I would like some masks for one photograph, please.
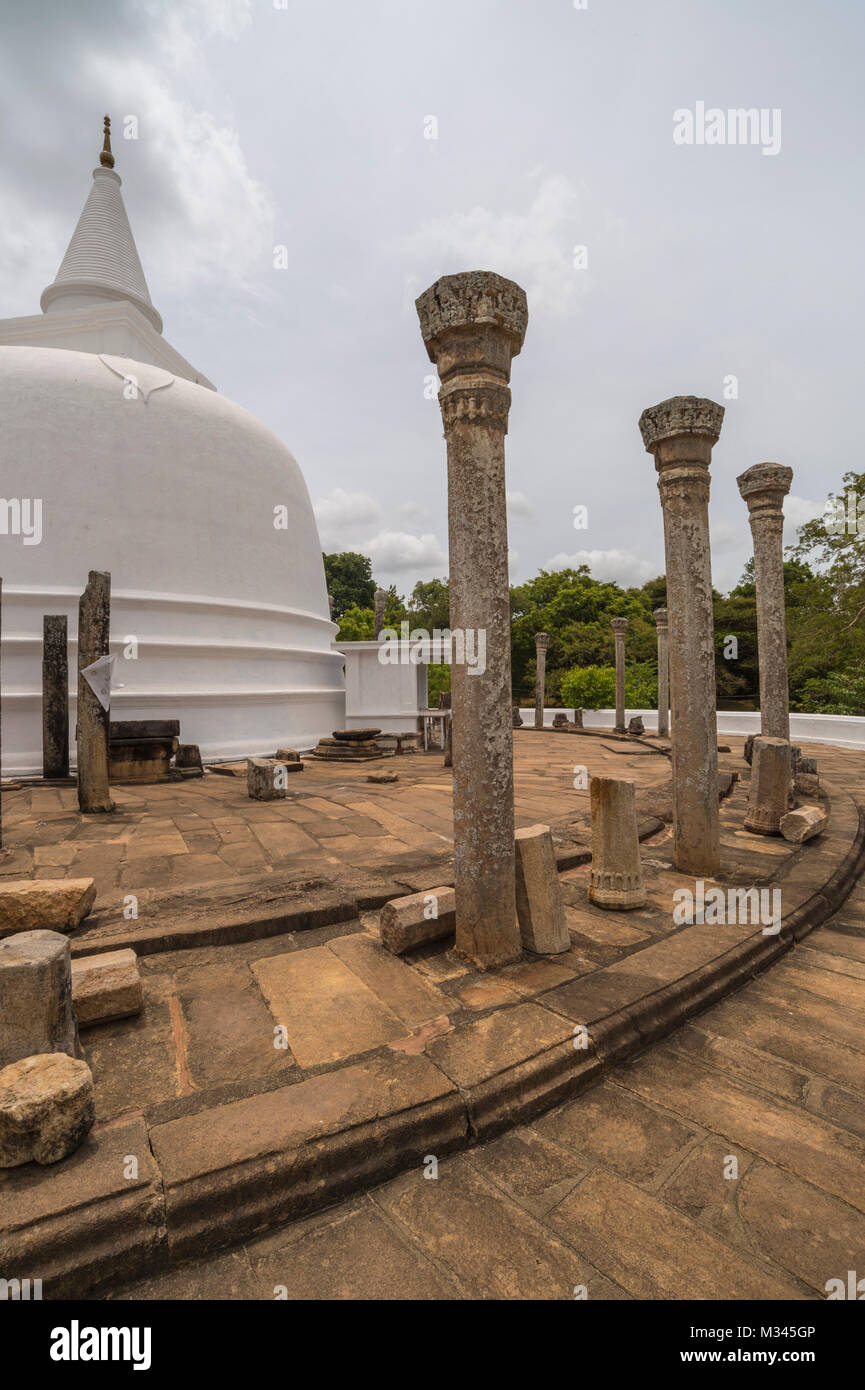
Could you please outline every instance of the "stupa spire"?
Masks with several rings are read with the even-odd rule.
[[[103,125],[103,146],[98,167],[93,170],[93,185],[54,281],[43,291],[40,302],[44,312],[60,312],[90,306],[101,300],[131,302],[161,334],[162,319],[152,302],[120,190],[122,181],[115,171],[110,139],[110,118],[106,114]]]
[[[111,150],[110,135],[110,117],[106,114],[104,118],[103,132],[104,136],[103,143],[103,148],[99,157],[101,166],[113,169],[115,161]]]

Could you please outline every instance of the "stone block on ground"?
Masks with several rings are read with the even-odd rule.
[[[539,954],[557,954],[569,950],[570,942],[551,833],[549,826],[540,824],[515,831],[516,905],[522,943],[525,948]]]
[[[73,931],[89,913],[97,896],[93,878],[59,880],[49,879],[13,881],[0,885],[0,938],[19,932],[38,930],[64,932]]]
[[[71,966],[73,1008],[79,1027],[135,1015],[141,1012],[143,1006],[142,985],[136,953],[130,948],[74,959]]]
[[[388,784],[397,782],[399,778],[398,774],[391,772],[384,772],[380,773],[367,774],[366,781],[375,784]]]
[[[199,746],[195,744],[179,744],[176,748],[174,758],[175,768],[181,770],[190,775],[196,773],[203,775],[203,766]]]
[[[79,1055],[77,1028],[72,1006],[70,948],[68,938],[58,933],[40,930],[18,933],[0,942],[0,1068],[40,1053],[66,1053],[74,1058]]]
[[[95,1113],[93,1079],[87,1063],[63,1053],[44,1053],[21,1059],[0,1070],[0,1168],[8,1169],[30,1162],[46,1165],[58,1162],[78,1148],[92,1127]]]
[[[557,729],[564,729],[568,728],[568,721],[566,713],[562,711],[554,713],[552,728]]]
[[[262,802],[286,798],[286,784],[285,769],[288,764],[278,763],[274,759],[250,758],[247,761],[247,788],[249,797]]]
[[[807,772],[797,771],[794,780],[794,791],[800,795],[809,796],[815,796],[819,794],[820,789],[818,776]]]
[[[806,774],[817,775],[818,771],[817,760],[813,757],[803,757],[798,758],[795,770],[797,774]]]
[[[276,749],[275,758],[276,762],[289,763],[300,762],[300,755],[296,750],[286,747]]]
[[[396,955],[429,943],[446,938],[455,932],[455,890],[448,887],[437,887],[390,901],[382,908],[380,920],[382,944]]]
[[[750,765],[752,764],[753,752],[753,746],[755,739],[760,736],[757,734],[748,734],[745,740],[743,751],[744,760]]]
[[[781,818],[780,829],[783,838],[792,843],[802,843],[821,833],[828,822],[828,815],[824,809],[814,806],[803,806],[789,812]]]
[[[643,720],[641,716],[634,716],[629,720],[628,729],[628,733],[632,735],[643,735],[645,731]]]

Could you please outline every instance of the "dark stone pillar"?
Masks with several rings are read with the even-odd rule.
[[[111,812],[115,809],[110,797],[108,777],[109,710],[103,708],[84,676],[83,670],[109,651],[110,601],[110,573],[90,571],[86,588],[79,603],[78,638],[78,699],[77,722],[78,795],[80,810],[85,813]]]
[[[47,779],[67,778],[69,774],[69,711],[68,688],[67,621],[66,615],[43,615],[42,701],[43,755],[43,777]]]

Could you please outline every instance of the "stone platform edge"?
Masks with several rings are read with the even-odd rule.
[[[793,904],[775,935],[735,926],[690,926],[612,965],[488,1015],[433,1041],[421,1056],[386,1048],[333,1072],[149,1127],[138,1112],[95,1127],[83,1147],[54,1171],[29,1166],[0,1175],[0,1277],[40,1277],[48,1299],[79,1298],[251,1237],[326,1207],[410,1168],[481,1141],[579,1094],[609,1068],[642,1050],[770,965],[839,909],[865,866],[865,809],[837,792],[831,796],[833,827],[841,828],[846,844],[833,846],[833,873],[816,890],[797,869],[797,860],[777,877]]]

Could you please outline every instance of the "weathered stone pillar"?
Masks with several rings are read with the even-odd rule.
[[[550,639],[547,633],[542,632],[535,635],[536,653],[536,683],[534,728],[543,730],[544,724],[545,692],[545,675],[546,653],[548,649]]]
[[[109,812],[115,810],[109,791],[108,770],[109,709],[104,709],[83,675],[83,670],[109,651],[110,601],[110,575],[106,572],[90,571],[86,588],[79,602],[78,641],[77,775],[79,808],[84,813]]]
[[[43,757],[43,777],[47,779],[66,778],[69,774],[69,705],[67,639],[67,619],[65,615],[43,615],[42,699]]]
[[[374,638],[378,640],[384,621],[384,616],[387,599],[387,592],[379,588],[375,590],[374,601]]]
[[[658,736],[667,737],[669,732],[669,658],[668,635],[668,613],[665,606],[654,610],[653,616],[656,624],[658,653]]]
[[[615,645],[616,697],[616,714],[615,731],[625,733],[625,634],[628,627],[628,619],[621,617],[616,617],[610,620],[614,631]]]
[[[458,953],[484,969],[519,959],[522,950],[516,916],[510,632],[504,446],[511,396],[508,384],[512,359],[521,349],[528,319],[525,293],[514,283],[487,271],[442,277],[416,301],[423,339],[441,380],[439,398],[447,444],[451,629],[486,633],[486,670],[452,665],[456,943]]]
[[[768,463],[753,465],[736,479],[740,492],[747,504],[754,548],[761,722],[762,736],[789,740],[790,735],[783,555],[783,500],[789,491],[793,475],[791,467]]]
[[[790,781],[790,744],[785,740],[773,737],[758,737],[754,741],[747,813],[744,822],[744,828],[752,833],[767,835],[780,833],[780,824],[788,809],[788,789]]]
[[[603,908],[630,909],[645,905],[646,898],[641,865],[633,783],[606,777],[592,777],[590,781],[590,801],[592,821],[592,858],[588,894],[590,900]]]
[[[670,630],[670,672],[673,750],[674,863],[679,870],[706,878],[716,876],[721,865],[717,787],[717,731],[711,565],[708,518],[710,453],[720,434],[725,409],[710,400],[690,396],[673,398],[643,412],[639,423],[646,450],[654,456],[664,520],[667,590]]]

